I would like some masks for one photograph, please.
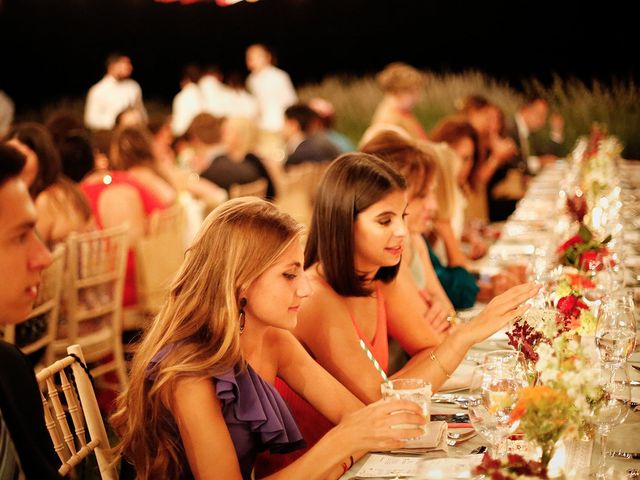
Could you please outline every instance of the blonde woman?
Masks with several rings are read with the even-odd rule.
[[[303,447],[304,441],[287,406],[273,385],[277,376],[337,425],[301,458],[268,478],[335,478],[345,471],[358,451],[394,449],[404,444],[401,439],[419,434],[417,426],[424,423],[416,404],[402,401],[380,402],[361,409],[362,404],[314,361],[289,331],[295,327],[301,302],[312,292],[302,267],[304,260],[300,226],[290,217],[264,201],[253,198],[231,200],[210,213],[187,255],[163,307],[143,339],[133,362],[129,389],[121,395],[113,422],[122,439],[121,447],[125,456],[136,468],[138,478],[250,479],[257,452],[268,450],[281,454]],[[405,429],[389,428],[398,423],[415,424],[417,428]],[[407,413],[389,414],[403,408]]]
[[[425,83],[425,79],[423,74],[409,65],[398,62],[389,65],[375,77],[384,94],[383,99],[376,109],[371,124],[388,124],[395,125],[405,130],[412,137],[416,139],[427,139],[427,135],[422,126],[412,111],[420,99]]]

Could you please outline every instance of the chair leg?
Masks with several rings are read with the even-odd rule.
[[[124,350],[122,342],[121,335],[117,335],[114,344],[114,358],[116,365],[116,372],[120,385],[121,391],[124,391],[128,384],[128,378],[124,354]]]

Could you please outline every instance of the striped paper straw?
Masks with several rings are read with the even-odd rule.
[[[372,363],[375,368],[381,376],[385,383],[389,383],[389,380],[386,374],[380,365],[371,352],[365,344],[362,338],[359,343],[360,347],[363,349],[366,355]]]

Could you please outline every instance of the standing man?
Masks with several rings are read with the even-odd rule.
[[[273,65],[273,58],[271,53],[263,44],[253,44],[246,50],[246,64],[251,73],[246,81],[249,92],[257,99],[259,113],[258,126],[261,132],[261,148],[267,151],[277,148],[282,149],[282,139],[281,135],[284,124],[284,113],[287,108],[297,102],[297,96],[290,78],[287,73]],[[283,157],[277,160],[284,161]]]
[[[137,82],[130,78],[133,68],[129,57],[118,53],[109,54],[106,63],[107,72],[105,76],[88,91],[85,109],[85,126],[92,130],[111,130],[115,125],[118,114],[128,109],[133,109],[138,111],[146,123],[147,114],[143,104],[141,88]]]
[[[178,137],[183,136],[191,124],[192,120],[199,114],[205,112],[205,102],[203,94],[198,84],[201,76],[199,68],[195,65],[189,65],[184,68],[180,84],[181,90],[174,98],[172,106],[172,121],[171,125],[173,136]]]
[[[0,144],[0,277],[4,280],[0,293],[0,325],[14,324],[23,321],[30,313],[37,295],[42,272],[51,262],[51,256],[35,231],[36,211],[26,185],[19,176],[25,164],[24,155],[6,144]],[[60,464],[45,426],[40,393],[33,370],[25,356],[13,345],[0,340],[0,478],[11,480],[22,478],[37,480],[62,479],[56,471]]]

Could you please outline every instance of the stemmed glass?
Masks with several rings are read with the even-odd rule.
[[[603,366],[599,371],[599,383],[603,390],[603,396],[601,400],[595,404],[593,412],[593,421],[600,435],[601,456],[596,477],[598,479],[607,479],[606,464],[606,447],[608,436],[612,429],[624,422],[629,412],[629,405],[631,397],[629,376],[625,366],[611,368],[607,366]]]
[[[583,294],[586,299],[592,302],[601,301],[611,289],[612,285],[612,271],[603,264],[603,257],[599,255],[596,259],[585,261],[582,266],[588,278],[592,283],[594,285],[583,288]]]
[[[605,366],[619,366],[624,363],[635,349],[636,331],[636,322],[633,304],[627,296],[607,297],[599,310],[595,336],[595,341],[601,360]]]
[[[491,454],[497,459],[502,453],[505,438],[513,431],[510,422],[510,415],[516,403],[518,391],[528,385],[526,371],[521,362],[521,354],[514,351],[500,351],[488,354],[482,363],[476,367],[472,376],[469,392],[470,396],[468,409],[471,422],[476,430],[491,444]]]

